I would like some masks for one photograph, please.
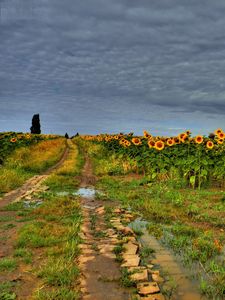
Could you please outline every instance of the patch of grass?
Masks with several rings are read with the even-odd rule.
[[[15,260],[16,259],[8,258],[3,258],[1,259],[0,260],[0,271],[3,272],[1,271],[6,271],[10,272],[15,270],[17,266],[17,264]]]
[[[42,278],[44,282],[52,286],[71,286],[76,279],[77,279],[79,275],[79,271],[77,267],[74,264],[74,263],[65,259],[56,259],[52,260],[49,260],[47,265],[46,266],[42,268],[42,270],[38,272],[38,276]]]
[[[135,281],[131,280],[130,276],[132,273],[127,270],[129,269],[125,268],[122,268],[122,272],[121,270],[122,273],[120,281],[122,286],[127,287],[134,287],[135,285]]]
[[[7,216],[0,216],[0,222],[8,222],[13,220],[15,218],[13,216],[9,216],[5,215]]]
[[[16,227],[16,225],[11,223],[7,224],[5,224],[1,226],[1,229],[6,230],[8,230]]]
[[[0,170],[0,190],[5,193],[22,185],[28,178],[32,176],[36,173],[40,173],[56,163],[59,159],[65,147],[65,139],[60,139],[48,140],[42,141],[32,146],[19,148],[5,161],[4,166]]]
[[[23,226],[23,227],[19,232],[19,236],[16,245],[19,248],[23,248],[28,246],[33,248],[46,247],[57,244],[60,240],[59,236],[54,236],[54,235],[50,233],[53,231],[53,226],[40,222],[35,221],[33,222]]]
[[[22,259],[26,264],[30,264],[32,261],[32,257],[33,255],[31,251],[25,248],[19,248],[15,249],[14,253],[14,257],[21,258],[22,258]]]
[[[65,287],[61,288],[58,288],[52,291],[48,291],[44,289],[40,290],[37,291],[35,297],[36,300],[79,300],[80,298],[79,292],[76,291]]]

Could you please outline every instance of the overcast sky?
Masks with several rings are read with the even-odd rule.
[[[40,113],[42,133],[72,133],[127,132],[133,131],[139,135],[145,128],[154,134],[173,135],[185,129],[191,129],[193,133],[207,133],[218,127],[225,128],[225,0],[212,0],[59,0],[0,0],[0,131],[29,131],[33,114]]]

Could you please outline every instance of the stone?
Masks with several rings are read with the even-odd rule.
[[[124,245],[125,250],[125,254],[136,254],[138,250],[138,246],[137,245],[132,243],[133,242],[128,242],[128,243]]]
[[[147,281],[148,279],[148,273],[146,268],[144,267],[132,267],[128,268],[128,271],[134,273],[130,275],[130,279],[137,282],[138,281]]]
[[[123,254],[124,263],[120,266],[123,267],[136,267],[138,266],[140,262],[140,258],[139,256],[135,254],[136,255],[129,255]]]
[[[117,214],[123,213],[121,212],[123,211],[119,208],[116,208],[116,210],[115,208],[113,212]]]
[[[160,290],[158,284],[154,282],[144,282],[142,283],[138,283],[137,285],[137,289],[139,294],[144,295],[154,294],[160,292]]]
[[[148,264],[147,267],[150,272],[151,270],[154,266],[153,264],[152,264]]]
[[[139,295],[138,300],[165,300],[165,297],[160,293],[159,293],[152,295],[147,295],[146,297],[142,297],[140,296]]]
[[[155,282],[160,283],[164,282],[164,280],[160,275],[156,274],[152,274],[152,280]]]
[[[105,213],[105,211],[104,206],[102,206],[98,208],[97,207],[96,212],[100,215],[101,215]]]
[[[123,234],[128,235],[135,236],[135,234],[131,228],[127,226],[125,228],[124,226],[121,230]]]

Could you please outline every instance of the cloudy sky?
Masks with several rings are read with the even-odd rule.
[[[0,0],[0,131],[29,131],[33,114],[40,113],[43,133],[73,133],[126,132],[133,131],[139,135],[144,128],[155,134],[173,135],[184,129],[191,129],[193,133],[207,133],[218,127],[225,127],[225,0],[212,0],[65,0]]]

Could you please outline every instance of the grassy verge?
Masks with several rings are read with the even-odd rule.
[[[48,140],[42,141],[34,145],[20,148],[14,151],[12,155],[8,157],[4,164],[0,169],[0,195],[7,192],[18,187],[23,184],[25,180],[34,175],[40,173],[44,171],[57,162],[60,158],[65,148],[65,138],[58,138],[60,139]]]
[[[4,211],[17,211],[19,215],[26,218],[18,233],[13,254],[10,254],[8,258],[0,261],[0,272],[2,276],[7,272],[20,268],[24,265],[28,266],[31,270],[33,282],[35,288],[30,298],[38,300],[44,299],[51,300],[55,299],[60,300],[75,300],[79,299],[78,279],[79,275],[79,270],[77,264],[78,256],[80,252],[79,247],[81,240],[79,236],[80,226],[82,219],[80,206],[78,198],[71,193],[77,189],[78,181],[74,180],[74,174],[79,174],[81,166],[80,157],[76,145],[71,145],[70,154],[68,158],[61,167],[48,177],[44,184],[50,188],[46,191],[34,196],[44,202],[37,207],[27,207],[23,202],[10,204]],[[9,282],[5,282],[2,291],[4,297],[13,297],[8,299],[15,299],[17,292],[24,287],[9,286]],[[64,195],[60,195],[60,192],[68,192]]]

